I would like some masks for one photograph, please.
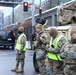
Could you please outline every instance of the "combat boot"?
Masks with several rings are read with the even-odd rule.
[[[18,70],[18,67],[15,68],[10,71],[15,72]]]
[[[24,69],[22,67],[20,70],[16,70],[17,73],[23,73],[24,71]]]

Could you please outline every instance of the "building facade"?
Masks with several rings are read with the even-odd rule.
[[[3,12],[0,12],[0,28],[1,30],[4,26],[4,16]]]
[[[10,14],[7,17],[5,17],[5,20],[9,18],[11,18],[12,21],[9,22],[8,20],[7,21],[5,21],[6,23],[3,24],[6,24],[6,25],[9,24],[10,25],[11,23],[16,23],[16,22],[23,22],[25,18],[25,19],[31,16],[32,15],[32,13],[29,13],[33,11],[31,10],[31,5],[29,5],[28,12],[25,12],[23,11],[23,5],[22,4],[21,5],[20,4],[15,7],[14,10],[12,10],[12,12],[10,12],[11,14]],[[57,6],[61,4],[65,3],[72,0],[45,0],[41,4],[42,5],[42,11],[45,11],[49,9],[50,9]],[[37,5],[37,4],[35,4],[35,14],[39,14],[39,6],[40,6],[40,4]],[[7,0],[7,1],[12,1],[12,2],[21,2],[22,0]],[[31,2],[32,0],[26,0],[28,1]],[[25,0],[22,1],[25,1]],[[11,17],[12,14],[12,17]],[[6,23],[8,23],[6,24]],[[5,0],[4,0],[5,1]]]

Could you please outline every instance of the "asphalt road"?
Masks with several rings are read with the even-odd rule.
[[[32,61],[33,57],[33,51],[31,50],[27,50],[25,56],[26,56],[25,61],[25,68],[23,69],[25,69],[24,72],[25,73],[19,73],[11,72],[11,69],[15,67],[16,60],[15,62],[16,51],[12,50],[0,50],[0,75],[36,75],[33,65],[33,59]]]

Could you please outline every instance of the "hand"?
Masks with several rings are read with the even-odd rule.
[[[68,53],[66,52],[62,52],[60,55],[60,56],[62,59],[66,59],[68,55]]]
[[[49,48],[50,47],[48,43],[46,46],[46,48]]]
[[[19,50],[18,54],[21,55],[21,52]]]

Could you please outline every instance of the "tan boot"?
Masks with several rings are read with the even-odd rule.
[[[24,71],[24,69],[19,69],[21,70],[16,70],[17,73],[23,73]]]
[[[18,67],[15,68],[10,71],[15,72],[18,70]]]

